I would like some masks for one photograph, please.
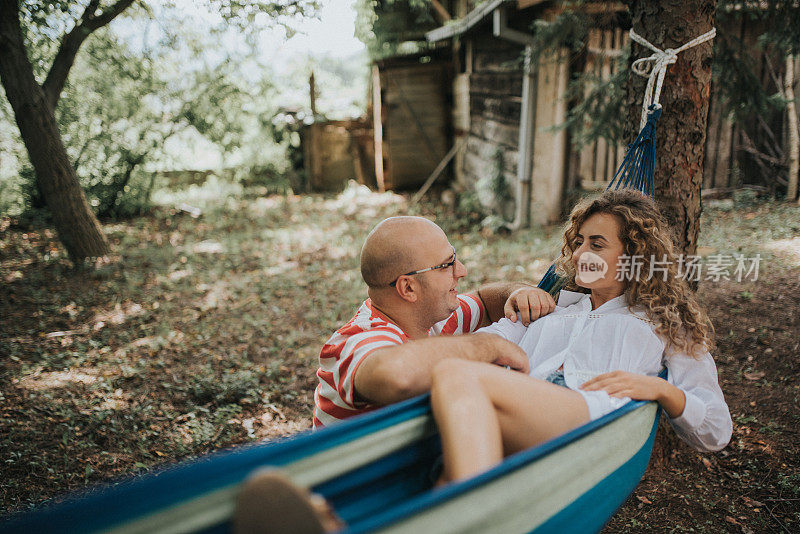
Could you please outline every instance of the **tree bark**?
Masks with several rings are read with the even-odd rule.
[[[673,232],[678,253],[690,255],[696,252],[702,206],[701,202],[707,118],[710,98],[713,40],[681,52],[675,64],[668,66],[660,99],[664,111],[657,126],[657,137],[655,161],[655,198]],[[713,29],[716,0],[633,0],[629,6],[634,30],[659,49],[676,48]],[[637,133],[646,83],[646,79],[631,73],[627,86],[626,102],[629,115],[627,137],[633,139]],[[654,446],[652,463],[662,466],[668,465],[673,452],[685,447],[662,416]],[[651,51],[632,42],[631,61],[651,55]]]
[[[18,127],[36,174],[37,184],[43,195],[51,214],[60,239],[72,260],[78,262],[107,255],[109,251],[109,245],[97,219],[89,206],[74,169],[70,163],[55,120],[54,109],[41,86],[35,80],[32,67],[27,56],[19,22],[19,10],[17,0],[0,0],[0,80],[5,88],[6,96],[13,109]]]
[[[685,254],[695,254],[701,210],[701,189],[703,173],[706,124],[709,106],[713,41],[704,43],[680,53],[676,63],[668,67],[660,100],[663,107],[663,113],[658,125],[655,165],[655,180],[656,198],[668,222],[674,230],[677,248]],[[717,0],[661,0],[657,2],[641,0],[633,0],[630,5],[633,27],[636,32],[660,49],[677,48],[712,29]],[[632,140],[638,127],[646,79],[632,74],[627,87],[627,102],[630,115],[627,136]],[[649,50],[632,42],[631,60],[651,55]]]

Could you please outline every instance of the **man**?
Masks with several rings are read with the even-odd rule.
[[[466,275],[466,270],[444,232],[435,223],[420,217],[392,217],[381,222],[368,235],[361,252],[361,271],[369,296],[349,322],[332,335],[320,353],[319,383],[315,392],[314,427],[318,428],[429,391],[432,367],[441,359],[456,358],[493,363],[528,373],[528,358],[518,346],[494,335],[480,334],[459,338],[450,335],[470,333],[504,315],[516,321],[516,309],[524,325],[555,308],[555,302],[548,293],[523,283],[500,283],[484,286],[473,294],[459,295],[456,291],[458,281]]]
[[[361,306],[354,317],[328,340],[320,353],[319,383],[315,393],[314,424],[317,428],[430,390],[432,368],[440,359],[455,358],[493,363],[528,372],[528,357],[518,346],[492,334],[456,336],[450,334],[471,333],[503,315],[516,322],[516,310],[524,324],[552,311],[556,305],[548,293],[526,284],[501,283],[484,286],[473,294],[457,295],[456,286],[467,273],[443,231],[431,221],[418,217],[393,217],[380,222],[367,237],[361,252],[361,272],[370,296]],[[238,496],[232,527],[235,533],[275,532],[322,533],[338,530],[345,526],[325,500],[296,485],[282,473],[269,469],[257,472],[245,482]]]

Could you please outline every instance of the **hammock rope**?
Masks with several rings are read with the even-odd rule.
[[[648,79],[643,103],[639,129],[642,130],[646,124],[649,111],[653,105],[657,109],[661,108],[659,100],[668,65],[676,63],[678,54],[715,38],[716,34],[716,27],[675,49],[668,48],[663,51],[638,34],[631,28],[629,32],[631,40],[651,50],[653,54],[647,57],[641,58],[633,62],[631,68],[634,73]]]

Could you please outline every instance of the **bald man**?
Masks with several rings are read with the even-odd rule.
[[[549,294],[526,283],[498,283],[484,286],[471,294],[457,294],[457,284],[467,273],[444,232],[432,221],[419,217],[393,217],[380,222],[368,235],[361,252],[361,274],[368,287],[369,298],[362,303],[355,316],[329,339],[320,353],[319,382],[315,392],[314,427],[317,428],[430,391],[431,370],[439,360],[453,358],[492,363],[528,373],[528,358],[517,345],[491,334],[453,335],[470,333],[504,316],[516,321],[517,311],[524,325],[555,309],[555,302]]]

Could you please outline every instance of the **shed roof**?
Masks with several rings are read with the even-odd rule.
[[[547,0],[490,0],[478,6],[461,19],[450,21],[445,25],[430,31],[425,34],[428,41],[438,41],[451,38],[463,34],[481,22],[495,10],[503,4],[516,3],[519,9],[533,6],[542,3]]]

